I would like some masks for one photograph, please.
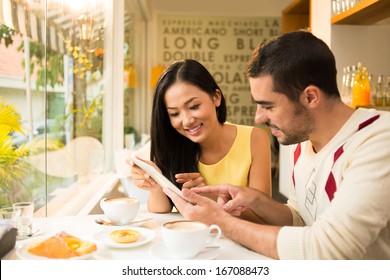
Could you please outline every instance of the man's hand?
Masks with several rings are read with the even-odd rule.
[[[208,194],[217,194],[218,196],[217,202],[222,206],[225,211],[235,216],[239,216],[246,208],[250,208],[251,203],[253,202],[257,195],[258,191],[247,187],[239,187],[226,184],[227,185],[206,186],[204,187],[194,188],[191,190],[201,195]]]
[[[225,215],[229,215],[222,208],[218,203],[208,198],[195,193],[191,190],[193,189],[183,188],[182,192],[184,199],[179,196],[169,189],[167,188],[163,188],[164,193],[171,198],[175,206],[179,211],[186,219],[200,221],[209,224],[215,224]]]

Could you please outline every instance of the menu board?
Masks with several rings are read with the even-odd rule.
[[[255,47],[260,43],[280,33],[280,17],[244,17],[176,15],[159,14],[157,24],[158,40],[157,55],[158,63],[165,67],[175,61],[188,58],[197,60],[203,64],[211,73],[220,87],[226,99],[227,105],[227,119],[235,124],[255,125],[254,120],[256,105],[251,98],[249,85],[246,75],[246,66]]]

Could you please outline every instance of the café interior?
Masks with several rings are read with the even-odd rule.
[[[98,202],[105,197],[129,196],[138,198],[144,205],[149,193],[136,187],[131,181],[130,169],[125,160],[132,152],[148,159],[152,100],[156,82],[167,66],[176,60],[191,58],[201,61],[212,74],[226,95],[229,121],[241,124],[258,126],[254,123],[256,104],[251,100],[249,86],[245,76],[245,64],[256,45],[280,33],[301,29],[308,30],[326,42],[334,52],[337,62],[339,87],[343,84],[343,69],[360,62],[369,69],[375,80],[379,75],[390,76],[390,6],[388,0],[338,1],[294,0],[200,0],[194,1],[161,0],[0,0],[0,128],[7,137],[0,137],[0,195],[0,206],[5,207],[19,201],[33,201],[35,206],[34,218],[79,216],[103,213]],[[283,187],[288,179],[285,163],[288,148],[279,146],[270,134],[272,154],[273,197],[284,202],[289,194]],[[2,108],[11,108],[17,113],[12,128],[2,127]]]

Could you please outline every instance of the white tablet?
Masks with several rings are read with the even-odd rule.
[[[168,179],[154,167],[139,159],[135,156],[131,154],[131,160],[148,174],[163,188],[168,188],[170,189],[182,198],[186,200],[183,196],[181,190],[179,189]]]

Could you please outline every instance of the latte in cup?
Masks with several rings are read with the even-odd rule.
[[[128,224],[133,220],[134,220],[138,213],[139,209],[139,200],[135,198],[129,197],[121,197],[119,198],[103,198],[100,202],[100,206],[104,213],[110,220],[112,224],[119,225],[124,225]]]
[[[122,197],[118,198],[107,198],[106,197],[105,202],[110,203],[122,204],[135,203],[138,201],[137,199],[125,197]]]
[[[163,242],[173,257],[179,259],[190,259],[195,257],[209,244],[220,239],[222,233],[220,228],[216,225],[209,226],[204,223],[186,220],[181,220],[179,221],[174,221],[163,224],[161,230]],[[218,231],[215,236],[210,233],[214,230]]]
[[[181,221],[179,222],[170,222],[165,225],[165,227],[172,230],[187,231],[199,230],[204,229],[209,227],[205,224],[196,222],[186,221]]]

